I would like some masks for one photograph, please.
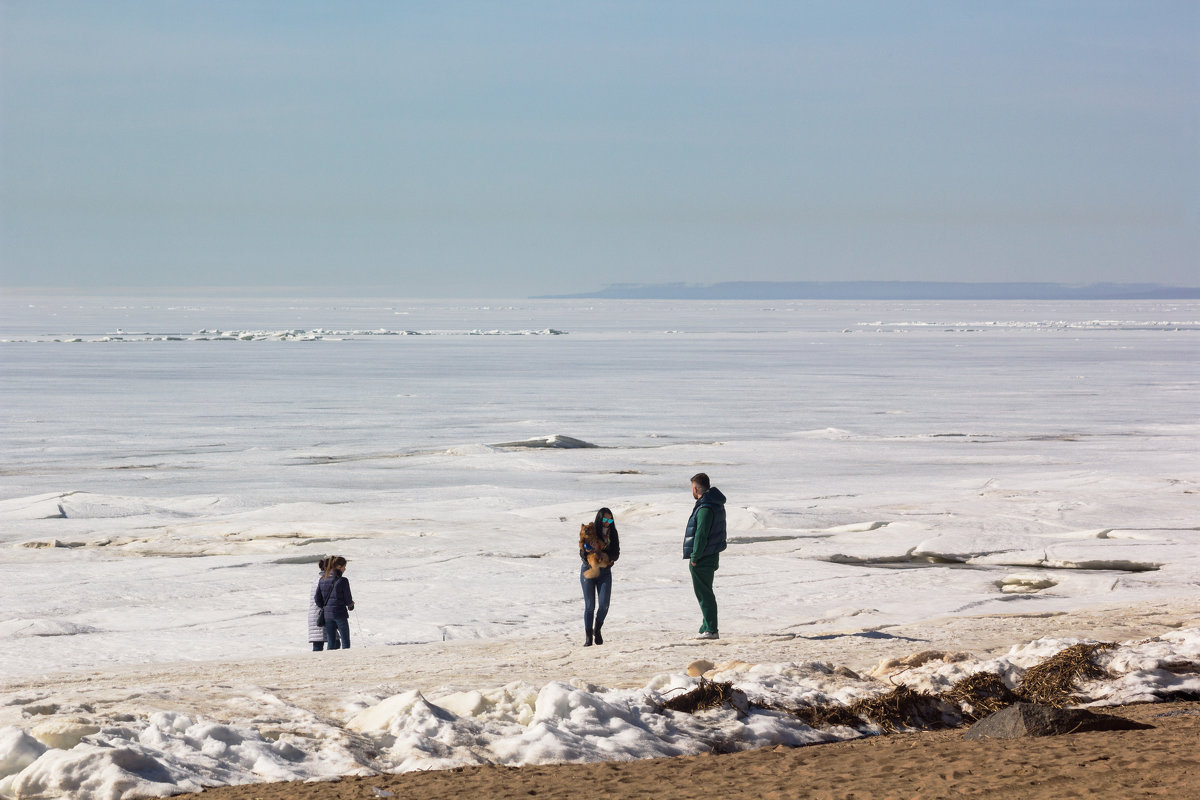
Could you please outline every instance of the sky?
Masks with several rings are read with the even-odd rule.
[[[1136,282],[1200,286],[1200,4],[1192,0],[985,2],[906,0],[683,2],[337,2],[222,0],[0,0],[0,286],[108,289],[119,287],[316,287],[324,291],[376,288],[413,297],[508,297],[593,290],[617,283],[862,280]]]

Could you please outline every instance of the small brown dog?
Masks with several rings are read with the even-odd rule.
[[[600,575],[600,569],[611,566],[612,560],[604,551],[604,544],[596,533],[594,522],[581,525],[579,540],[580,549],[585,551],[589,569],[583,572],[583,578],[594,579]]]

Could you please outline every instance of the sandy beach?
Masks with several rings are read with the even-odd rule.
[[[1200,798],[1200,702],[1171,702],[1103,708],[1097,710],[1154,726],[1150,730],[1077,733],[1052,737],[978,741],[964,740],[965,728],[905,733],[794,748],[780,746],[738,753],[619,762],[512,767],[484,766],[435,771],[344,778],[335,782],[255,784],[208,790],[202,794],[215,800],[347,800],[388,797],[425,800],[471,794],[494,798],[574,798],[586,795],[621,800],[652,797],[662,800],[709,797],[752,800],[801,797],[823,800],[984,797],[1041,800],[1065,798]],[[1102,609],[1050,618],[957,619],[904,631],[911,638],[937,635],[942,645],[952,640],[986,650],[986,640],[1006,627],[1014,637],[1069,633],[1113,638],[1164,629],[1180,622],[1161,608],[1136,612]],[[723,646],[746,656],[753,646],[731,642]],[[882,649],[878,640],[863,640],[868,652]],[[763,648],[778,656],[779,642]],[[1197,610],[1176,609],[1185,618]]]
[[[1081,733],[1014,740],[964,741],[964,728],[906,732],[796,747],[779,745],[721,753],[630,760],[581,749],[565,760],[591,763],[460,766],[444,769],[370,767],[373,747],[347,724],[346,698],[417,690],[435,698],[456,687],[480,687],[514,681],[641,687],[655,674],[680,673],[698,659],[726,663],[734,674],[753,675],[752,665],[815,662],[867,675],[886,662],[919,653],[968,653],[975,659],[1011,655],[1015,645],[1039,640],[1154,641],[1200,627],[1200,604],[1175,602],[1090,608],[1067,613],[994,615],[935,619],[888,629],[806,637],[727,636],[713,643],[614,630],[603,647],[582,648],[559,637],[453,642],[238,661],[186,662],[40,676],[8,685],[9,697],[21,699],[0,709],[0,723],[18,723],[30,714],[54,714],[46,719],[120,718],[128,712],[207,719],[208,737],[227,738],[241,720],[250,720],[263,735],[296,742],[310,739],[314,758],[328,743],[346,745],[359,754],[340,771],[304,781],[284,780],[205,788],[202,795],[223,800],[340,800],[393,797],[420,800],[474,793],[493,798],[572,798],[587,795],[624,798],[879,798],[1003,797],[1010,798],[1200,798],[1200,706],[1189,693],[1170,702],[1099,706],[1094,709],[1154,726],[1144,730]],[[1200,667],[1193,660],[1175,667],[1186,680]],[[307,709],[309,724],[302,715],[277,716],[282,708]]]
[[[335,782],[258,784],[205,791],[203,797],[215,800],[351,800],[386,797],[422,800],[468,795],[495,798],[536,798],[552,800],[592,796],[623,800],[652,797],[661,800],[716,797],[739,800],[805,797],[820,800],[981,797],[1038,800],[1056,798],[1200,798],[1200,704],[1184,702],[1127,706],[1105,711],[1155,726],[1152,730],[1097,732],[1014,740],[963,741],[963,730],[901,734],[798,748],[777,747],[742,753],[616,763],[511,768],[488,766],[431,772],[349,778]]]
[[[489,797],[567,798],[588,795],[622,798],[873,798],[1007,797],[1014,798],[1112,797],[1200,797],[1200,704],[1184,701],[1096,708],[1154,726],[1147,730],[1084,733],[1020,740],[963,741],[964,729],[911,732],[801,747],[776,746],[735,753],[562,765],[486,766],[344,777],[330,781],[257,783],[208,789],[202,795],[225,800],[332,800],[391,797],[419,800],[474,793]],[[157,708],[221,717],[234,714],[238,701],[254,704],[249,687],[265,687],[283,702],[303,702],[320,715],[337,715],[337,700],[356,687],[393,683],[434,692],[439,687],[484,685],[490,680],[578,680],[583,676],[607,685],[640,685],[655,672],[684,669],[688,661],[699,657],[765,663],[809,658],[865,672],[883,660],[933,648],[966,650],[979,657],[1005,652],[1012,644],[1051,636],[1113,641],[1152,637],[1200,624],[1200,606],[1177,603],[1088,609],[1066,614],[957,617],[892,628],[886,637],[854,635],[785,639],[729,636],[713,643],[667,642],[613,632],[611,643],[587,650],[547,638],[528,641],[462,642],[326,654],[322,657],[164,665],[54,677],[55,695],[102,713],[130,703],[119,691],[124,682],[140,685]],[[31,692],[52,676],[10,688]]]

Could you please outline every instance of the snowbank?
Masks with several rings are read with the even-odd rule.
[[[881,664],[873,679],[822,663],[750,664],[738,661],[714,666],[703,678],[734,683],[747,702],[692,714],[662,709],[667,699],[694,688],[700,679],[680,673],[662,673],[638,689],[607,688],[580,682],[552,681],[540,687],[517,681],[498,688],[451,692],[428,698],[418,690],[360,695],[348,700],[341,721],[296,711],[286,720],[274,704],[249,704],[249,717],[228,723],[169,711],[104,719],[76,713],[65,719],[30,717],[28,730],[10,725],[0,730],[0,796],[6,799],[68,797],[78,800],[160,797],[220,785],[270,781],[328,779],[344,775],[451,768],[478,764],[521,765],[622,760],[744,750],[775,745],[797,746],[875,734],[881,729],[865,720],[855,727],[814,728],[781,709],[839,703],[844,705],[903,686],[935,694],[978,672],[997,674],[1011,687],[1018,684],[1024,671],[1081,640],[1042,639],[1014,647],[1002,657],[982,660],[946,652],[927,652]],[[1112,705],[1200,694],[1200,628],[1190,628],[1104,650],[1098,662],[1108,676],[1077,687],[1085,705]]]

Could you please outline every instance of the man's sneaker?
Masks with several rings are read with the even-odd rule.
[[[718,633],[714,632],[703,632],[694,637],[697,640],[714,640],[719,639]]]

